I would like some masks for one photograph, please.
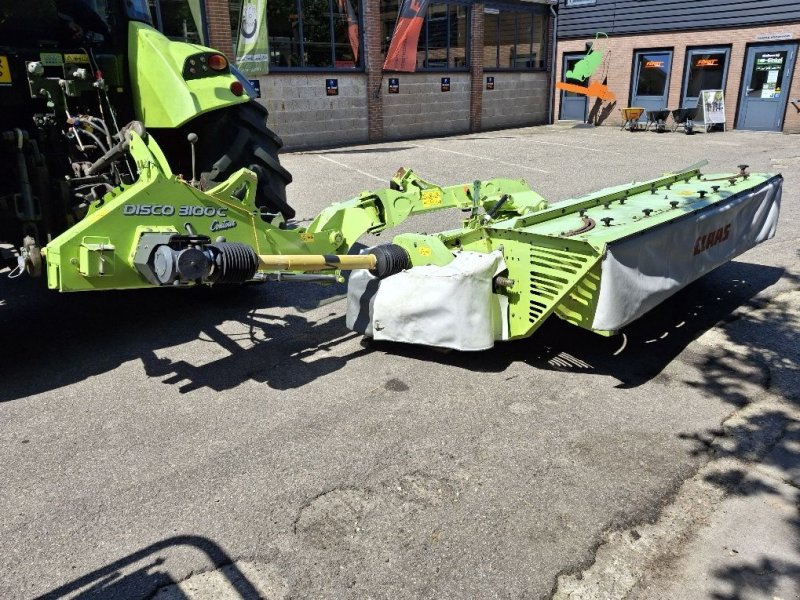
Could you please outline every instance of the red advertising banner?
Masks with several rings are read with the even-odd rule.
[[[350,0],[338,0],[338,6],[340,14],[346,18],[347,24],[348,37],[353,54],[354,63],[358,65],[359,43],[359,38],[360,34],[359,29],[358,18],[352,5]]]
[[[398,18],[384,65],[384,70],[414,72],[416,68],[416,56],[419,37],[425,14],[430,0],[403,0],[399,12]]]

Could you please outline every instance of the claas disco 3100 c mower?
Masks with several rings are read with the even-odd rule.
[[[147,0],[0,0],[0,153],[6,167],[0,179],[0,240],[11,277],[44,275],[50,289],[66,292],[156,287],[185,287],[277,279],[338,279],[350,268],[347,323],[352,329],[377,338],[469,350],[489,348],[495,341],[529,336],[552,314],[597,333],[612,334],[706,272],[775,234],[783,179],[778,175],[749,173],[744,165],[732,174],[706,175],[698,164],[651,180],[612,188],[551,206],[522,180],[496,179],[442,187],[401,168],[387,187],[327,207],[305,227],[294,225],[285,190],[292,177],[278,163],[279,138],[265,126],[266,111],[247,94],[247,81],[215,50],[169,40],[151,26]],[[382,232],[414,214],[455,208],[466,214],[461,228],[430,235],[404,234],[358,255],[348,253],[362,234]]]

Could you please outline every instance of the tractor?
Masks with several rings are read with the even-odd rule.
[[[292,176],[280,165],[277,154],[283,142],[266,126],[267,110],[254,100],[251,86],[222,53],[203,46],[170,40],[155,28],[147,0],[0,0],[0,156],[6,166],[0,185],[0,268],[16,266],[20,252],[26,257],[25,268],[34,275],[43,270],[39,248],[84,219],[92,206],[98,205],[109,191],[133,183],[139,175],[127,149],[130,130],[155,137],[171,169],[189,179],[199,189],[207,189],[227,179],[243,167],[257,175],[254,203],[262,213],[290,219],[295,213],[286,200],[286,187]]]

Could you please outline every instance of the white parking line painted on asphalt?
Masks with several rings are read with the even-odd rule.
[[[477,155],[451,150],[441,148],[434,146],[418,144],[411,144],[415,147],[434,150],[459,155],[466,157],[489,161],[510,166],[532,170],[541,173],[547,174],[549,171],[517,163],[508,162],[484,156]]]
[[[360,170],[335,160],[326,156],[319,154],[315,154],[321,159],[326,160],[340,166],[354,171],[365,176],[382,182],[387,183],[386,178],[382,178]]]
[[[621,152],[614,151],[602,148],[595,148],[583,146],[559,143],[555,142],[550,142],[538,140],[532,140],[528,139],[526,140],[533,143],[545,145],[549,145],[594,152],[598,152],[606,154],[610,154],[621,155]],[[521,139],[525,140],[527,138],[523,137]]]
[[[580,150],[610,154],[620,155],[624,153],[600,148],[596,148],[578,145],[531,139],[531,136],[521,135],[513,137],[515,140],[531,142],[537,144],[558,146]],[[463,154],[465,156],[481,158],[471,154]],[[491,137],[499,138],[504,136],[484,136],[488,138]],[[453,152],[458,154],[458,152],[436,148],[444,151]],[[505,163],[509,165],[514,163]],[[525,167],[529,169],[534,167]],[[598,134],[589,134],[592,135],[600,135]],[[540,171],[544,173],[548,171]],[[521,165],[513,165],[516,166],[523,166]]]

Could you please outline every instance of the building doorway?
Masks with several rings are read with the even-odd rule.
[[[769,131],[781,131],[797,50],[797,44],[769,45],[761,45],[748,47],[738,109],[737,129]]]
[[[576,120],[585,121],[587,108],[587,95],[563,90],[561,92],[561,102],[559,119],[564,120]],[[564,54],[562,62],[562,81],[572,84],[584,87],[588,87],[588,79],[583,81],[566,77],[566,72],[573,69],[578,61],[584,58],[586,54]]]
[[[672,51],[634,51],[634,76],[632,90],[631,106],[644,108],[648,111],[667,109],[672,58]],[[644,113],[640,120],[645,118]]]
[[[730,49],[724,48],[706,48],[692,49],[687,51],[686,69],[682,92],[682,108],[694,108],[697,104],[701,90],[725,90]]]

